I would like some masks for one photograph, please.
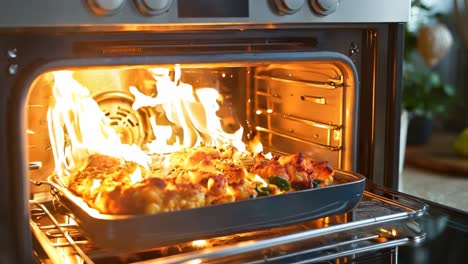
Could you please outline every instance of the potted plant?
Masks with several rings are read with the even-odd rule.
[[[405,27],[405,46],[403,76],[403,87],[402,104],[404,113],[409,112],[409,121],[406,144],[411,145],[420,145],[428,143],[431,137],[432,131],[432,123],[434,115],[446,113],[448,107],[454,103],[455,89],[450,85],[443,83],[435,67],[441,60],[449,50],[452,45],[453,39],[449,29],[438,21],[443,20],[444,15],[437,13],[433,13],[431,7],[427,6],[420,0],[412,0],[411,5],[420,15],[415,21],[416,28],[410,31],[408,25]]]
[[[407,141],[407,145],[421,145],[429,142],[432,132],[432,122],[434,115],[445,113],[449,107],[453,104],[455,93],[454,87],[448,84],[442,83],[437,72],[425,69],[425,70],[406,69],[403,74],[403,108],[410,112],[411,117],[408,128]]]

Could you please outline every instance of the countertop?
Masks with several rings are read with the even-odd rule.
[[[451,145],[456,135],[452,133],[433,133],[431,140],[427,145],[417,146],[407,146],[405,156],[405,166],[400,176],[399,185],[399,191],[462,210],[468,212],[468,158],[463,158],[457,155],[453,150]]]

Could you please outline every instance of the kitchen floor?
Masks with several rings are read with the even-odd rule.
[[[436,172],[430,170],[409,166],[405,166],[402,173],[400,181],[400,191],[406,193],[442,204],[460,209],[468,212],[468,175],[453,174]]]

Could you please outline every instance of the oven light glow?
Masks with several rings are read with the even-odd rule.
[[[256,114],[259,115],[261,115],[263,113],[262,110],[256,110]]]
[[[273,113],[273,110],[271,109],[267,109],[267,113],[269,114]]]
[[[35,132],[31,130],[27,129],[26,132],[26,133],[31,135],[35,134]]]
[[[195,247],[205,247],[207,245],[207,241],[205,240],[196,240],[192,241],[192,246]]]
[[[224,78],[227,76],[225,75],[227,74],[223,73],[220,75]]]
[[[395,236],[393,237],[397,236],[397,232],[396,229],[392,228],[391,234],[393,235],[391,236]]]

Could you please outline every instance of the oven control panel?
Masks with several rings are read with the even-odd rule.
[[[92,30],[98,30],[103,27],[95,26],[114,26],[119,29],[126,25],[136,28],[140,25],[147,26],[170,25],[215,25],[240,26],[244,24],[264,25],[270,27],[275,24],[292,24],[303,23],[307,24],[322,23],[375,23],[404,22],[408,21],[410,12],[410,0],[261,0],[114,0],[94,0],[72,1],[43,0],[39,1],[21,0],[3,0],[0,10],[0,28],[10,28],[14,29],[44,27],[87,27]]]

